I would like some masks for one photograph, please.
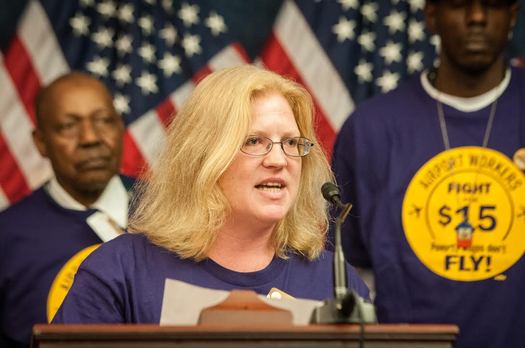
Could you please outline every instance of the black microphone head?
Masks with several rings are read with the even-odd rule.
[[[338,186],[331,182],[326,182],[322,185],[321,189],[323,197],[329,202],[338,206],[341,201],[340,200],[340,192]]]

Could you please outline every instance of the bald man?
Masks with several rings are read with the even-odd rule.
[[[41,155],[49,159],[54,173],[53,178],[26,198],[0,213],[0,347],[29,347],[33,324],[50,321],[66,293],[78,265],[82,259],[100,243],[114,238],[126,227],[130,189],[133,179],[118,175],[122,154],[124,125],[120,115],[115,110],[110,92],[102,83],[89,75],[78,72],[72,72],[60,77],[41,90],[36,99],[36,128],[33,133],[33,140]]]

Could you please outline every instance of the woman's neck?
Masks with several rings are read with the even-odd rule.
[[[261,270],[270,264],[275,254],[271,239],[273,232],[273,227],[256,229],[252,226],[241,227],[237,226],[231,226],[228,223],[218,231],[213,245],[208,253],[208,257],[220,265],[228,269],[239,272],[252,272]]]

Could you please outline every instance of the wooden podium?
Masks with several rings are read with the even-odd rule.
[[[217,305],[205,308],[200,313],[198,325],[186,326],[164,326],[149,324],[128,324],[34,325],[32,348],[119,348],[150,347],[154,348],[175,347],[187,348],[232,347],[247,347],[251,348],[268,347],[296,348],[321,347],[364,347],[373,348],[390,347],[451,348],[459,331],[456,325],[404,324],[381,324],[293,325],[291,312],[263,303],[253,291],[241,290],[233,290],[227,298]]]
[[[310,347],[359,347],[361,338],[366,348],[395,347],[416,347],[451,348],[459,329],[454,325],[406,324],[366,324],[362,333],[359,325],[350,324],[340,325],[276,326],[230,325],[166,326],[152,325],[116,324],[96,325],[34,325],[32,348],[83,348],[94,347],[101,348],[148,347],[161,348],[165,347],[198,348],[221,347],[293,347],[297,348]]]

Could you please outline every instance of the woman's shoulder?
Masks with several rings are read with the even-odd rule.
[[[132,248],[132,249],[139,248],[148,248],[153,246],[147,239],[145,235],[138,233],[134,233],[126,232],[109,241],[102,243],[98,250],[102,253],[107,253],[124,252]]]
[[[82,265],[81,268],[86,269],[97,269],[102,268],[126,266],[126,268],[132,267],[137,261],[145,259],[147,255],[155,254],[159,252],[159,248],[151,243],[143,234],[135,233],[125,233],[113,239],[100,245],[97,249],[92,252]]]

